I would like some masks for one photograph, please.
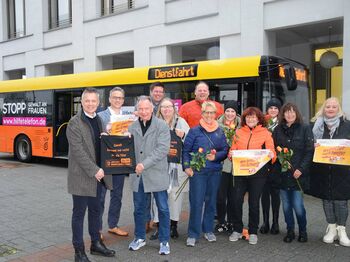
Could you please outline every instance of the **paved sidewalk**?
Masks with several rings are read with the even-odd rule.
[[[26,164],[16,162],[8,155],[0,154],[0,262],[9,261],[74,261],[74,254],[71,244],[71,232],[70,223],[72,203],[71,197],[66,191],[67,161],[40,159],[34,163]],[[176,240],[171,240],[171,254],[167,256],[158,256],[159,242],[147,240],[147,245],[138,251],[132,252],[128,250],[128,245],[133,237],[133,213],[132,196],[127,178],[125,186],[120,225],[130,233],[130,237],[120,237],[104,232],[107,245],[116,250],[116,258],[106,258],[88,255],[91,261],[252,261],[350,261],[350,248],[341,247],[337,244],[322,244],[322,238],[326,225],[320,200],[305,195],[305,202],[307,211],[309,242],[304,244],[295,241],[290,244],[283,243],[282,239],[285,233],[285,224],[281,213],[280,225],[283,233],[276,236],[268,235],[258,235],[259,241],[256,246],[249,245],[247,241],[229,242],[227,234],[218,234],[216,243],[208,243],[203,237],[194,248],[185,247],[188,213],[188,201],[184,204],[182,218],[179,227],[180,238]],[[5,247],[11,247],[17,249],[15,254],[2,256]],[[89,248],[89,238],[85,224],[86,247]],[[247,217],[246,206],[245,208],[245,222]]]

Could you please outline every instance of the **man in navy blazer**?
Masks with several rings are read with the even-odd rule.
[[[117,174],[119,175],[112,175],[113,186],[113,190],[110,191],[110,202],[108,214],[108,224],[109,228],[107,232],[121,236],[128,236],[128,232],[125,231],[118,227],[119,217],[120,219],[120,212],[122,204],[122,199],[125,175]],[[102,126],[103,132],[108,132],[109,126],[111,122],[111,118],[116,117],[122,114],[121,108],[124,102],[125,94],[124,90],[119,87],[115,87],[110,91],[109,98],[110,106],[105,110],[98,113],[98,117],[99,116],[102,122]],[[103,187],[101,192],[100,205],[100,233],[102,230],[102,218],[104,210],[105,199],[107,188]]]

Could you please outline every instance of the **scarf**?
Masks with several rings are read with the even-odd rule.
[[[340,122],[340,120],[339,116],[338,116],[331,118],[321,117],[317,118],[312,131],[313,131],[314,136],[315,140],[320,139],[322,139],[324,131],[324,125],[325,123],[328,128],[330,137],[332,138],[336,130],[339,126]]]
[[[212,132],[216,130],[219,126],[217,121],[215,120],[210,124],[209,124],[202,119],[201,118],[199,122],[202,127],[208,132]]]

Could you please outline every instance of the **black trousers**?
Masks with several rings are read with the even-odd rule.
[[[100,239],[99,232],[99,227],[100,205],[101,183],[97,182],[97,193],[96,197],[72,195],[73,199],[72,229],[73,237],[72,242],[75,249],[84,249],[83,233],[84,221],[85,213],[88,208],[88,228],[92,243]]]
[[[248,191],[249,216],[248,228],[249,234],[257,234],[259,223],[259,211],[260,199],[264,185],[266,181],[266,177],[264,176],[255,177],[251,176],[245,177],[235,177],[234,196],[235,201],[234,210],[234,221],[233,226],[235,231],[242,234],[243,228],[243,222],[242,217],[243,213],[242,209],[245,195]]]
[[[229,223],[233,223],[234,205],[234,200],[233,179],[233,175],[230,173],[222,172],[221,180],[218,192],[217,199],[217,213],[218,223],[220,224],[224,224],[225,222]],[[227,216],[227,221],[226,218],[226,214]]]
[[[261,199],[264,223],[269,223],[270,203],[271,203],[273,219],[273,223],[278,223],[279,212],[280,204],[280,191],[278,187],[274,186],[272,182],[268,180],[267,180],[264,187]]]

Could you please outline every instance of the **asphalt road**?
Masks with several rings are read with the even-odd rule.
[[[10,155],[0,154],[0,262],[7,261],[73,261],[74,253],[71,244],[71,231],[70,224],[72,204],[71,196],[67,193],[66,186],[67,160],[39,159],[33,163],[27,164],[16,162]],[[336,243],[332,244],[324,244],[321,240],[327,225],[326,224],[320,200],[305,195],[305,202],[307,214],[309,241],[303,244],[295,241],[290,244],[283,243],[282,239],[286,231],[282,211],[280,215],[281,234],[275,236],[271,235],[258,235],[259,241],[256,246],[249,245],[247,241],[229,242],[227,234],[217,234],[217,243],[208,243],[203,237],[194,248],[185,247],[188,212],[188,202],[187,197],[183,207],[182,221],[180,221],[179,228],[180,237],[170,242],[171,254],[167,256],[158,255],[159,242],[147,240],[147,245],[138,251],[132,252],[128,250],[128,245],[133,237],[133,213],[132,194],[130,190],[128,179],[125,180],[123,203],[119,225],[131,233],[128,237],[119,237],[109,234],[105,227],[104,234],[107,245],[116,250],[116,258],[107,258],[92,256],[88,253],[92,261],[299,261],[350,261],[350,248],[340,246]],[[89,248],[89,237],[85,226],[86,249]],[[245,206],[244,219],[247,225],[247,206]],[[348,226],[348,235],[350,231]]]

